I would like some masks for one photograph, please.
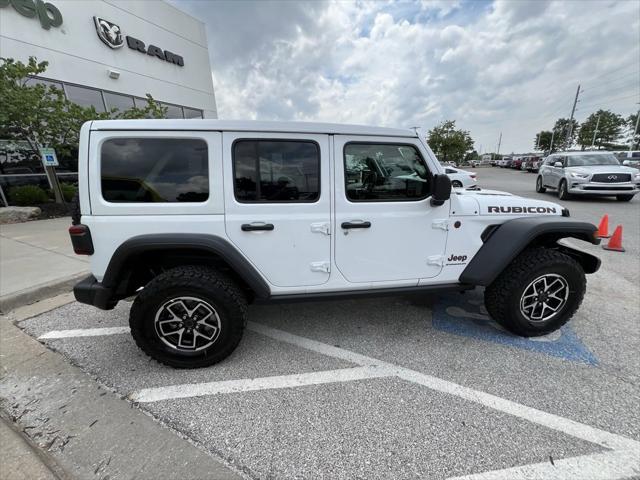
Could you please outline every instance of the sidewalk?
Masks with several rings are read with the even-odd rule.
[[[69,291],[78,280],[89,273],[88,257],[74,255],[67,231],[70,221],[69,216],[57,219],[33,221],[0,226],[0,311],[5,313],[20,305],[28,304],[49,296]]]

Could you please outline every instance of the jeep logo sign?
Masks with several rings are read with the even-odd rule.
[[[58,27],[62,25],[63,19],[61,13],[53,4],[44,2],[41,0],[0,0],[0,8],[7,7],[10,3],[18,13],[28,18],[33,18],[37,16],[43,29],[49,30],[52,27]]]
[[[141,53],[156,57],[164,61],[180,66],[184,66],[184,61],[183,57],[167,50],[163,50],[155,45],[146,46],[144,42],[136,38],[127,35],[125,38],[128,47]],[[121,29],[117,24],[99,17],[93,16],[97,34],[100,40],[112,49],[117,49],[123,46],[124,42]]]

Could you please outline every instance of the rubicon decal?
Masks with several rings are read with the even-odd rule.
[[[525,213],[538,214],[552,214],[557,212],[556,207],[528,206],[523,207],[519,206],[488,206],[488,213],[509,214],[521,214]]]
[[[181,67],[185,65],[183,57],[167,50],[164,50],[154,45],[147,45],[143,41],[128,35],[123,37],[121,29],[117,24],[99,17],[93,16],[97,34],[100,40],[112,49],[118,49],[124,45],[124,39],[126,39],[126,43],[129,48],[138,52],[159,58],[159,59]]]

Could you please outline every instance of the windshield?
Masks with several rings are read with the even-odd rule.
[[[567,159],[567,166],[571,167],[580,166],[607,165],[620,165],[619,161],[616,158],[613,154],[582,154],[584,155],[569,156]]]

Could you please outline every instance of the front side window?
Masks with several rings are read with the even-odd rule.
[[[237,140],[233,147],[234,193],[237,200],[241,202],[314,202],[320,197],[320,153],[318,144],[311,141],[281,140]]]
[[[411,145],[390,144],[348,143],[344,149],[345,177],[347,198],[351,201],[397,201],[418,200],[426,198],[429,194],[431,176],[417,148]]]
[[[199,139],[175,138],[113,138],[105,141],[101,149],[101,180],[102,196],[106,201],[121,203],[201,202],[207,201],[209,195],[208,152],[206,141]]]

